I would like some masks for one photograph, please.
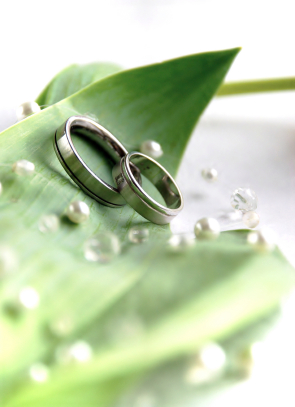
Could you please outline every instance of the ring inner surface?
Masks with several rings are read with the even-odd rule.
[[[112,159],[117,163],[126,153],[126,152],[119,143],[114,141],[111,134],[98,127],[90,122],[79,119],[75,119],[72,123],[70,127],[70,132],[74,134],[85,136],[94,142],[104,150],[105,150]]]
[[[173,209],[179,208],[181,204],[181,198],[178,189],[173,181],[168,174],[163,171],[159,166],[152,161],[140,155],[133,154],[130,158],[130,160],[140,171],[156,188],[162,196],[168,208]]]

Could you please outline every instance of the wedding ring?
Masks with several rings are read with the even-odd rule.
[[[84,162],[74,146],[71,135],[73,130],[76,134],[88,137],[107,153],[116,164],[117,162],[128,153],[124,146],[105,128],[89,118],[82,116],[72,116],[62,125],[57,129],[54,139],[54,145],[55,151],[60,162],[68,174],[77,185],[87,194],[99,202],[107,206],[114,207],[121,207],[127,203],[116,188],[110,185],[97,176]],[[140,184],[140,174],[133,165],[132,171]]]
[[[170,174],[157,162],[151,158],[141,153],[136,152],[132,152],[123,157],[120,162],[116,164],[113,170],[113,177],[121,194],[131,207],[146,219],[157,224],[165,224],[170,223],[175,216],[183,209],[183,197],[176,183]],[[167,206],[164,206],[157,202],[146,193],[133,175],[131,168],[131,164],[135,165],[146,178],[155,186],[162,196]]]

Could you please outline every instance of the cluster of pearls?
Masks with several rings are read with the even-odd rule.
[[[20,121],[33,114],[40,112],[40,106],[35,102],[25,102],[18,107],[16,111],[17,119],[17,121]]]
[[[152,158],[159,158],[163,155],[163,151],[161,146],[158,142],[151,140],[147,140],[143,142],[140,147],[140,152]]]

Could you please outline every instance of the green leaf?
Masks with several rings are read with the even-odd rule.
[[[183,152],[196,122],[220,85],[238,50],[237,49],[189,56],[155,65],[120,72],[93,83],[75,93],[84,83],[89,84],[92,80],[86,72],[87,81],[78,83],[68,91],[66,89],[71,81],[71,70],[55,78],[38,99],[39,103],[49,104],[66,96],[71,95],[8,129],[0,134],[1,161],[9,166],[0,167],[0,174],[4,192],[1,197],[0,228],[0,239],[16,251],[19,263],[19,270],[4,280],[0,289],[2,309],[7,310],[9,304],[21,287],[28,285],[38,290],[41,300],[40,307],[13,318],[3,311],[1,315],[2,335],[0,380],[6,393],[6,406],[73,406],[70,395],[75,393],[75,401],[87,396],[87,406],[109,406],[124,388],[150,368],[197,348],[204,341],[225,336],[272,309],[289,287],[293,279],[292,269],[278,253],[262,256],[252,251],[246,244],[244,234],[224,234],[219,241],[197,245],[190,251],[180,256],[170,254],[165,244],[170,229],[147,223],[128,206],[118,209],[104,207],[83,194],[64,172],[53,151],[52,140],[56,128],[73,114],[93,115],[122,141],[129,150],[137,149],[143,140],[155,139],[163,146],[164,154],[160,161],[172,174],[176,174]],[[123,241],[123,254],[108,265],[88,263],[83,256],[83,244],[86,239],[105,229],[115,232]],[[94,359],[84,366],[62,367],[53,362],[56,345],[68,343],[78,338],[82,338],[90,342],[95,351]],[[75,142],[90,167],[104,179],[110,180],[110,162],[78,138]],[[92,208],[88,224],[77,226],[69,223],[62,215],[71,200],[82,199]],[[53,365],[50,382],[38,388],[27,381],[25,373],[30,365],[38,360]],[[63,340],[54,339],[48,333],[48,325],[64,314],[71,317],[74,327],[73,334]],[[151,243],[139,246],[128,245],[126,236],[130,227],[140,223],[150,228]],[[58,233],[43,236],[38,229],[38,218],[47,213],[55,213],[63,218]],[[36,174],[31,178],[22,178],[10,172],[9,165],[22,157],[36,163]],[[126,334],[125,322],[136,327],[134,334]],[[118,392],[111,392],[114,385]]]
[[[98,81],[109,75],[119,72],[121,68],[115,64],[105,63],[93,63],[85,65],[79,65],[75,64],[68,67],[55,76],[52,80],[41,93],[35,101],[41,106],[44,107],[54,104],[75,93],[94,82]]]

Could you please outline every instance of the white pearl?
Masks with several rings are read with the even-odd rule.
[[[29,370],[29,374],[32,380],[41,383],[46,382],[48,379],[49,374],[49,370],[47,366],[42,363],[37,363],[33,365],[32,365]]]
[[[85,222],[89,217],[90,215],[90,211],[89,207],[85,202],[81,201],[73,201],[68,207],[66,212],[68,217],[73,223],[77,223],[77,224]]]
[[[19,175],[24,176],[32,176],[35,170],[35,165],[31,162],[24,159],[20,159],[22,160],[19,160],[12,165],[12,171]]]
[[[38,226],[40,231],[43,233],[53,233],[57,231],[59,227],[60,223],[60,221],[58,217],[54,214],[46,214],[48,215],[43,215],[39,220]]]
[[[36,308],[39,304],[39,295],[37,291],[31,287],[26,287],[22,289],[19,294],[19,303],[24,307],[28,309],[32,309]]]
[[[74,326],[72,318],[66,315],[64,315],[55,320],[50,323],[48,327],[51,334],[55,336],[56,337],[61,338],[66,336],[72,333]]]
[[[266,228],[262,228],[264,229],[252,231],[248,234],[247,238],[247,242],[256,250],[262,252],[266,252],[271,251],[275,248],[276,244],[276,236],[274,232],[270,229]]]
[[[110,232],[104,232],[97,235],[85,242],[84,249],[84,254],[85,258],[89,261],[97,262],[106,263],[110,261],[118,255],[120,254],[121,250],[121,245],[119,240],[117,236]]]
[[[141,144],[140,149],[141,153],[153,158],[158,158],[162,156],[163,154],[162,148],[160,144],[155,141],[151,140],[146,140]]]
[[[194,230],[197,239],[202,240],[213,240],[217,238],[219,236],[220,232],[220,225],[219,223],[216,219],[212,218],[203,218],[196,222]]]
[[[72,362],[79,362],[81,363],[89,361],[91,359],[93,352],[91,346],[85,341],[80,340],[68,346],[61,346],[57,348],[55,353],[55,357],[58,363],[64,364],[68,364]]]
[[[135,226],[130,229],[128,233],[128,237],[131,242],[136,244],[145,242],[148,240],[149,236],[149,230],[146,228],[138,226]]]
[[[248,211],[252,211],[256,209],[258,201],[256,193],[251,189],[249,188],[238,188],[232,193],[231,198],[231,204],[234,209],[242,211],[243,213]]]
[[[18,261],[17,260],[17,256],[13,249],[10,247],[5,245],[1,245],[0,248],[0,277],[3,277],[7,275],[16,270]]]
[[[85,362],[89,360],[92,356],[92,349],[88,343],[84,341],[76,341],[70,348],[70,353],[73,358],[74,359],[79,362]]]
[[[187,382],[191,384],[198,384],[211,381],[219,376],[223,372],[226,362],[226,355],[222,347],[215,343],[209,343],[201,348],[196,356],[195,363],[191,367],[187,373],[186,378]]]
[[[256,212],[252,211],[247,211],[249,212],[244,213],[243,217],[243,221],[246,226],[251,229],[256,227],[259,223],[259,216]]]
[[[168,246],[170,250],[176,253],[181,252],[183,252],[187,250],[195,245],[195,239],[193,235],[191,234],[174,234],[176,235],[172,235],[168,241]]]
[[[208,182],[212,183],[216,181],[217,181],[218,175],[218,173],[216,169],[212,168],[207,168],[202,170],[201,174],[204,180],[206,180]]]
[[[35,102],[25,102],[18,107],[16,113],[18,122],[33,114],[40,112],[40,106]]]

